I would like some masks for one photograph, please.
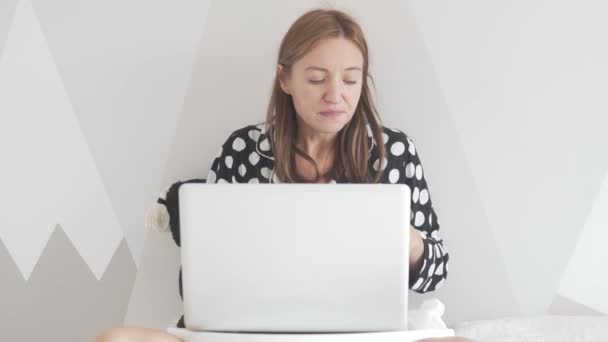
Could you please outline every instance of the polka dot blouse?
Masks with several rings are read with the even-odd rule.
[[[385,170],[381,183],[404,183],[412,189],[411,210],[411,225],[420,232],[424,245],[424,253],[422,267],[418,273],[410,277],[410,289],[420,293],[432,291],[440,287],[447,277],[449,255],[446,251],[439,235],[439,223],[432,204],[420,159],[413,141],[404,133],[398,130],[383,127],[383,141],[386,151],[386,158],[379,162],[378,157],[377,144],[368,125],[368,139],[370,139],[370,156],[368,166],[377,172],[379,167]],[[233,132],[217,153],[206,179],[207,183],[280,183],[279,179],[273,172],[274,159],[269,140],[264,129],[264,124],[245,126]],[[329,183],[342,183],[341,180],[332,179]]]

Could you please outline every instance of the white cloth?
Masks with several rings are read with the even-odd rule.
[[[445,307],[443,303],[437,299],[425,300],[418,309],[408,311],[408,329],[412,330],[435,329],[446,329],[447,327],[445,322],[443,321],[442,317],[445,311]]]
[[[455,324],[453,328],[457,336],[467,337],[482,342],[583,342],[608,341],[608,317],[604,316],[541,316],[537,317],[508,318],[504,319],[472,321]]]

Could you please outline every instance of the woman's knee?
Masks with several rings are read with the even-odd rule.
[[[125,342],[130,341],[135,342],[140,340],[137,336],[137,332],[131,328],[121,327],[117,327],[102,332],[95,337],[94,342]]]
[[[154,329],[130,327],[117,327],[105,331],[96,336],[93,341],[96,342],[183,342],[182,340],[163,331]]]

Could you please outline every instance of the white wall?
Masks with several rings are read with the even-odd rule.
[[[516,299],[523,313],[541,313],[559,292],[559,284],[595,202],[608,169],[608,157],[605,153],[608,142],[608,104],[605,99],[608,88],[608,45],[604,43],[608,28],[608,23],[603,16],[608,6],[599,2],[462,1],[455,3],[416,1],[412,5],[452,119],[458,134],[486,216],[493,232]],[[598,301],[584,304],[606,313],[606,306],[598,306],[600,297],[607,297],[593,290]],[[588,260],[581,271],[588,274],[596,263]],[[577,301],[583,293],[576,294],[569,292],[568,297]],[[605,219],[601,224],[605,228],[608,224]]]

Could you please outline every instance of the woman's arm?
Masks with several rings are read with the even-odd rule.
[[[439,235],[439,223],[431,200],[430,193],[424,174],[420,157],[412,140],[403,133],[402,139],[405,146],[403,164],[405,176],[404,183],[409,186],[412,192],[411,207],[410,247],[410,258],[409,262],[410,270],[410,288],[416,292],[423,293],[435,290],[441,286],[447,277],[447,267],[449,256]]]

